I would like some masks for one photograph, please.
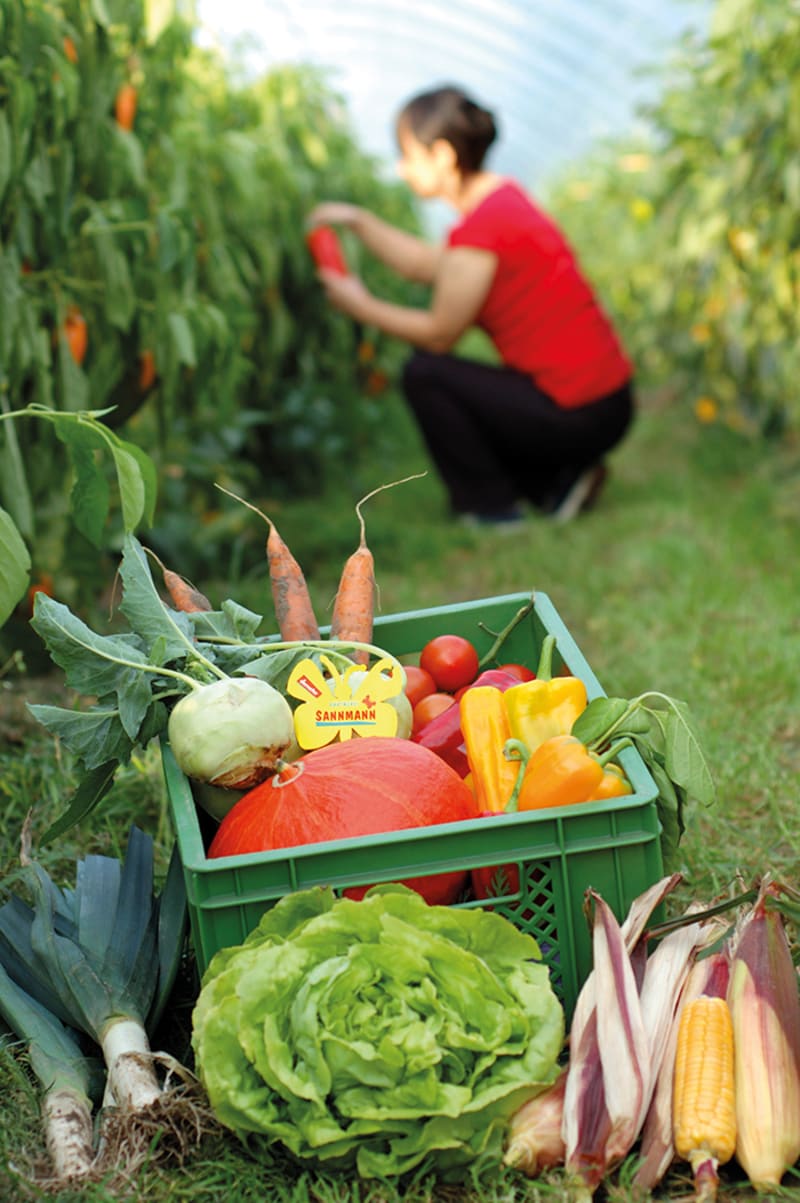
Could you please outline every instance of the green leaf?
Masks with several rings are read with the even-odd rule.
[[[157,41],[160,36],[169,25],[175,16],[175,0],[145,0],[145,27],[147,40],[151,45]]]
[[[0,355],[4,363],[8,362],[18,322],[19,308],[22,292],[20,281],[20,264],[19,255],[11,248],[5,251],[0,250]]]
[[[5,510],[0,509],[0,627],[5,623],[18,603],[24,596],[30,581],[30,570],[31,564],[29,552],[20,534],[10,516]]]
[[[135,460],[139,470],[144,491],[142,514],[139,521],[147,526],[153,526],[157,496],[157,473],[155,465],[149,455],[135,444],[116,438],[116,445]]]
[[[111,20],[104,0],[91,0],[91,13],[95,22],[104,29],[108,29],[111,24]]]
[[[142,683],[150,690],[147,658],[139,640],[129,635],[102,636],[95,633],[63,604],[39,592],[36,596],[32,626],[44,641],[52,658],[65,672],[68,686],[88,696],[138,694]]]
[[[29,704],[28,709],[39,722],[62,742],[89,769],[94,769],[111,759],[124,763],[129,760],[135,741],[126,731],[121,721],[119,708],[110,706],[97,706],[85,711],[79,711],[43,704]]]
[[[194,633],[190,616],[173,610],[163,602],[154,583],[146,554],[141,544],[132,534],[125,537],[120,574],[124,588],[121,608],[134,632],[143,640],[150,657],[157,644],[159,662],[183,660],[194,651]]]
[[[28,483],[13,420],[7,420],[0,423],[0,496],[23,536],[31,540],[34,532],[34,518]],[[0,406],[3,412],[8,413],[7,402],[3,399]]]
[[[45,832],[41,838],[41,843],[48,843],[69,831],[90,814],[112,787],[118,764],[117,760],[110,760],[90,771],[84,776],[72,797],[67,810]]]
[[[680,792],[675,787],[662,763],[645,749],[644,759],[658,789],[656,807],[662,830],[660,841],[665,872],[671,872],[677,867],[679,842],[685,829],[683,817],[683,799]]]
[[[152,1032],[158,1024],[167,1004],[178,973],[188,928],[188,906],[183,867],[177,842],[173,846],[167,873],[158,901],[158,949],[159,965],[158,988],[147,1021],[148,1030]]]
[[[106,315],[110,323],[123,332],[129,330],[136,306],[136,301],[125,256],[114,240],[113,232],[109,229],[95,233],[93,240],[103,282],[103,293]],[[93,225],[101,219],[96,212],[92,219]]]
[[[270,684],[280,692],[285,694],[289,677],[296,664],[305,659],[311,659],[317,662],[317,655],[301,648],[297,649],[285,649],[269,652],[266,648],[264,654],[237,664],[237,671],[241,674],[260,678]]]
[[[716,786],[693,725],[688,706],[682,702],[675,702],[665,728],[665,767],[671,778],[692,797],[704,805],[712,805],[716,799]]]
[[[124,528],[129,532],[135,530],[144,517],[147,500],[145,485],[137,458],[120,441],[115,440],[111,446],[119,487]]]
[[[182,253],[182,247],[181,228],[170,213],[160,209],[157,215],[156,222],[158,241],[158,265],[161,272],[166,273],[172,270],[178,262]]]
[[[189,367],[196,367],[196,353],[191,328],[185,316],[180,313],[170,313],[168,317],[168,327],[178,362]]]
[[[229,599],[223,601],[220,611],[205,611],[193,613],[191,618],[197,638],[201,640],[213,637],[238,640],[248,644],[255,640],[257,631],[264,617]]]
[[[572,726],[571,734],[587,745],[602,744],[626,713],[629,707],[628,701],[621,698],[600,697],[590,701]]]
[[[71,495],[73,517],[77,527],[94,546],[101,547],[103,530],[109,512],[110,498],[107,479],[96,459],[95,448],[103,443],[90,428],[74,423],[63,423],[56,423],[57,434],[67,444],[75,477]]]
[[[8,121],[5,112],[0,111],[0,201],[1,203],[11,177],[12,161],[11,134]]]

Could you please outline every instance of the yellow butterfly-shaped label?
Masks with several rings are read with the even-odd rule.
[[[354,736],[394,736],[397,732],[398,712],[388,700],[402,691],[401,675],[393,661],[383,658],[367,669],[355,663],[341,673],[325,655],[319,658],[326,673],[311,659],[301,660],[292,670],[287,685],[287,692],[301,702],[294,712],[295,735],[299,746],[308,750],[326,745],[336,739],[345,740]]]

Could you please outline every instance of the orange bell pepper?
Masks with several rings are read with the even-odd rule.
[[[603,780],[606,764],[614,758],[622,747],[630,745],[630,740],[621,740],[601,756],[596,756],[576,737],[569,735],[557,735],[545,741],[528,758],[516,805],[520,811],[571,805],[594,800]]]

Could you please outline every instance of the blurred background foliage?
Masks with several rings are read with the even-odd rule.
[[[709,36],[686,35],[665,68],[660,101],[646,110],[646,135],[599,146],[589,159],[555,182],[547,198],[579,248],[589,273],[620,323],[645,389],[665,388],[701,422],[722,421],[746,437],[767,438],[800,427],[800,161],[796,152],[800,135],[800,8],[774,0],[717,0]]]
[[[288,499],[318,498],[337,485],[354,499],[392,475],[398,452],[417,439],[396,388],[403,347],[336,314],[323,300],[304,241],[304,215],[321,198],[348,198],[409,229],[423,228],[408,192],[356,144],[346,108],[323,71],[300,64],[274,70],[255,83],[240,83],[217,53],[195,45],[192,23],[173,5],[131,0],[0,0],[0,412],[36,403],[68,410],[112,408],[105,420],[155,459],[160,497],[148,543],[189,577],[237,579],[263,557],[263,530],[214,488],[217,482],[277,515]],[[695,421],[725,424],[744,439],[794,439],[800,420],[798,383],[800,267],[800,8],[777,0],[718,0],[709,36],[687,35],[664,70],[664,87],[635,138],[604,144],[557,179],[541,198],[564,225],[629,345],[644,394],[659,390]],[[34,579],[53,581],[59,598],[77,607],[96,599],[104,565],[70,521],[70,471],[45,423],[0,422],[0,498],[32,550]],[[418,294],[346,242],[346,254],[371,287],[396,300],[413,303]],[[117,551],[113,528],[105,540],[108,553]]]

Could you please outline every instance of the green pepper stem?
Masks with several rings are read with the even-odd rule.
[[[552,665],[553,655],[556,645],[556,635],[548,634],[545,638],[542,645],[539,662],[536,673],[537,679],[547,681],[552,680]]]
[[[611,761],[615,759],[619,752],[626,747],[633,746],[633,740],[629,737],[624,737],[617,741],[604,753],[595,757],[603,768]]]
[[[498,633],[492,632],[482,623],[478,624],[480,628],[495,636],[495,640],[489,649],[479,661],[479,670],[483,668],[498,658],[498,654],[503,644],[515,628],[531,611],[534,605],[534,595],[518,610],[506,626]]]
[[[525,742],[518,739],[508,739],[503,746],[503,754],[507,760],[518,760],[520,765],[512,792],[502,813],[515,813],[518,809],[518,799],[524,777],[531,754],[530,750]]]

